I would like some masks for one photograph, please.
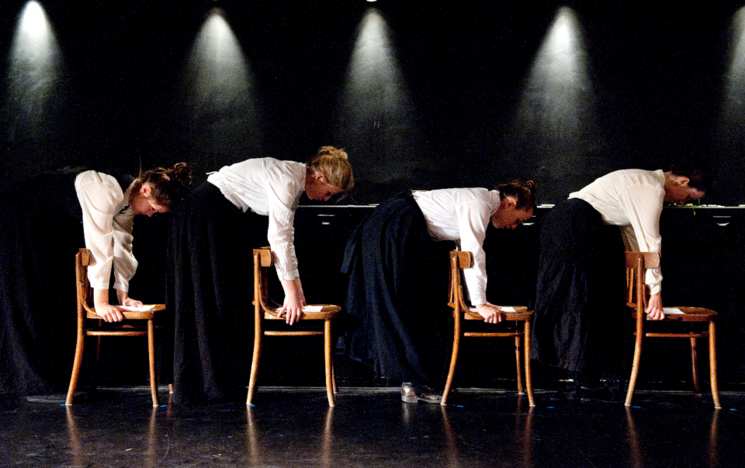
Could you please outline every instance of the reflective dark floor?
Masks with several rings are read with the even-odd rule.
[[[73,467],[247,466],[252,467],[478,467],[482,466],[539,467],[734,467],[745,466],[745,423],[745,392],[725,392],[721,395],[724,409],[715,411],[708,394],[698,398],[687,392],[637,392],[634,407],[627,409],[620,403],[580,402],[564,391],[536,391],[537,407],[529,408],[526,397],[505,391],[461,389],[447,408],[424,403],[408,404],[400,402],[397,388],[340,388],[336,408],[328,408],[323,388],[259,388],[253,408],[235,404],[185,408],[166,404],[152,409],[148,387],[101,389],[94,395],[67,408],[53,398],[30,401],[25,398],[0,398],[0,466]],[[167,402],[167,388],[162,386],[161,398]]]

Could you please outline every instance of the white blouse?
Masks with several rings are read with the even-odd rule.
[[[291,161],[283,161],[272,158],[255,158],[221,168],[218,172],[211,173],[207,180],[219,188],[225,197],[244,212],[250,209],[259,215],[268,216],[269,222],[267,237],[275,256],[274,261],[280,279],[291,280],[299,276],[298,267],[294,244],[294,216],[300,198],[305,189],[306,167],[303,163]]]
[[[138,263],[132,252],[132,230],[134,214],[131,207],[127,206],[132,184],[124,193],[115,178],[106,174],[90,170],[78,174],[75,180],[75,187],[83,215],[83,226],[86,246],[92,253],[92,262],[88,269],[88,276],[91,286],[96,289],[108,289],[112,266],[114,267],[114,288],[127,293],[129,286],[129,280],[134,276]]]
[[[616,225],[621,227],[626,249],[634,251],[661,252],[661,238],[659,228],[659,222],[663,207],[665,192],[664,188],[665,176],[662,170],[652,171],[633,169],[615,171],[599,178],[581,190],[570,194],[569,198],[578,198],[587,202],[600,213],[604,222],[609,225]],[[662,276],[659,268],[647,270],[645,283],[650,286],[652,294],[660,292]]]
[[[495,190],[491,191],[484,188],[454,188],[412,193],[424,216],[430,234],[434,240],[460,240],[460,248],[464,251],[470,251],[474,258],[474,267],[464,270],[465,281],[473,306],[486,303],[486,292],[487,278],[485,266],[486,262],[483,244],[491,217],[500,206],[500,193]]]

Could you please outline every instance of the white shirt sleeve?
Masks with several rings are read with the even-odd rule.
[[[629,218],[630,225],[623,228],[622,231],[626,248],[634,251],[651,252],[661,253],[661,238],[659,230],[659,222],[663,207],[664,197],[664,189],[658,186],[642,184],[631,186],[621,192],[619,201],[622,208]],[[659,268],[647,270],[645,282],[650,288],[652,294],[659,293],[661,289],[662,276]]]
[[[137,261],[132,253],[132,230],[133,212],[118,212],[123,208],[124,196],[119,185],[113,177],[92,171],[88,171],[80,174],[76,180],[76,189],[83,215],[83,226],[86,246],[92,253],[92,262],[88,269],[88,276],[91,286],[96,289],[108,289],[112,266],[115,266],[115,288],[126,292],[137,267]]]
[[[274,255],[275,268],[280,279],[293,280],[299,276],[298,265],[294,244],[294,216],[302,189],[297,181],[285,178],[273,179],[269,178],[267,184],[268,204],[269,208],[267,237]]]
[[[115,215],[113,219],[114,261],[114,288],[125,292],[129,292],[129,282],[135,274],[137,269],[138,263],[132,251],[132,244],[133,240],[132,231],[134,215],[129,206],[126,210]]]
[[[474,259],[474,264],[472,268],[464,269],[465,281],[472,305],[476,306],[486,303],[487,276],[486,271],[486,256],[482,246],[486,236],[486,230],[490,221],[491,213],[490,207],[482,201],[472,201],[457,207],[458,222],[460,234],[461,250],[472,252]]]

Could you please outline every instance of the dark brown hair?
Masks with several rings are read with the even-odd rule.
[[[674,175],[681,176],[688,178],[689,180],[688,186],[695,189],[703,192],[707,192],[711,186],[714,177],[712,171],[704,164],[702,162],[687,158],[683,158],[672,164],[670,170]]]
[[[500,199],[504,199],[506,197],[514,198],[516,201],[516,209],[521,210],[525,210],[535,208],[536,204],[536,198],[535,194],[537,189],[536,183],[531,180],[524,182],[520,180],[514,180],[508,183],[498,185],[497,189],[500,193]]]
[[[166,206],[173,209],[181,200],[185,195],[192,181],[192,169],[190,164],[183,162],[175,164],[172,168],[166,168],[160,167],[144,172],[136,179],[133,193],[137,192],[143,184],[148,184],[152,190],[152,198],[160,205]]]

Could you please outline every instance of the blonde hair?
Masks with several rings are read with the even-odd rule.
[[[308,171],[322,173],[325,177],[328,183],[338,188],[343,192],[347,192],[353,188],[354,184],[354,179],[352,169],[348,159],[347,153],[342,149],[338,149],[332,146],[322,146],[316,154],[306,161],[306,167]]]

